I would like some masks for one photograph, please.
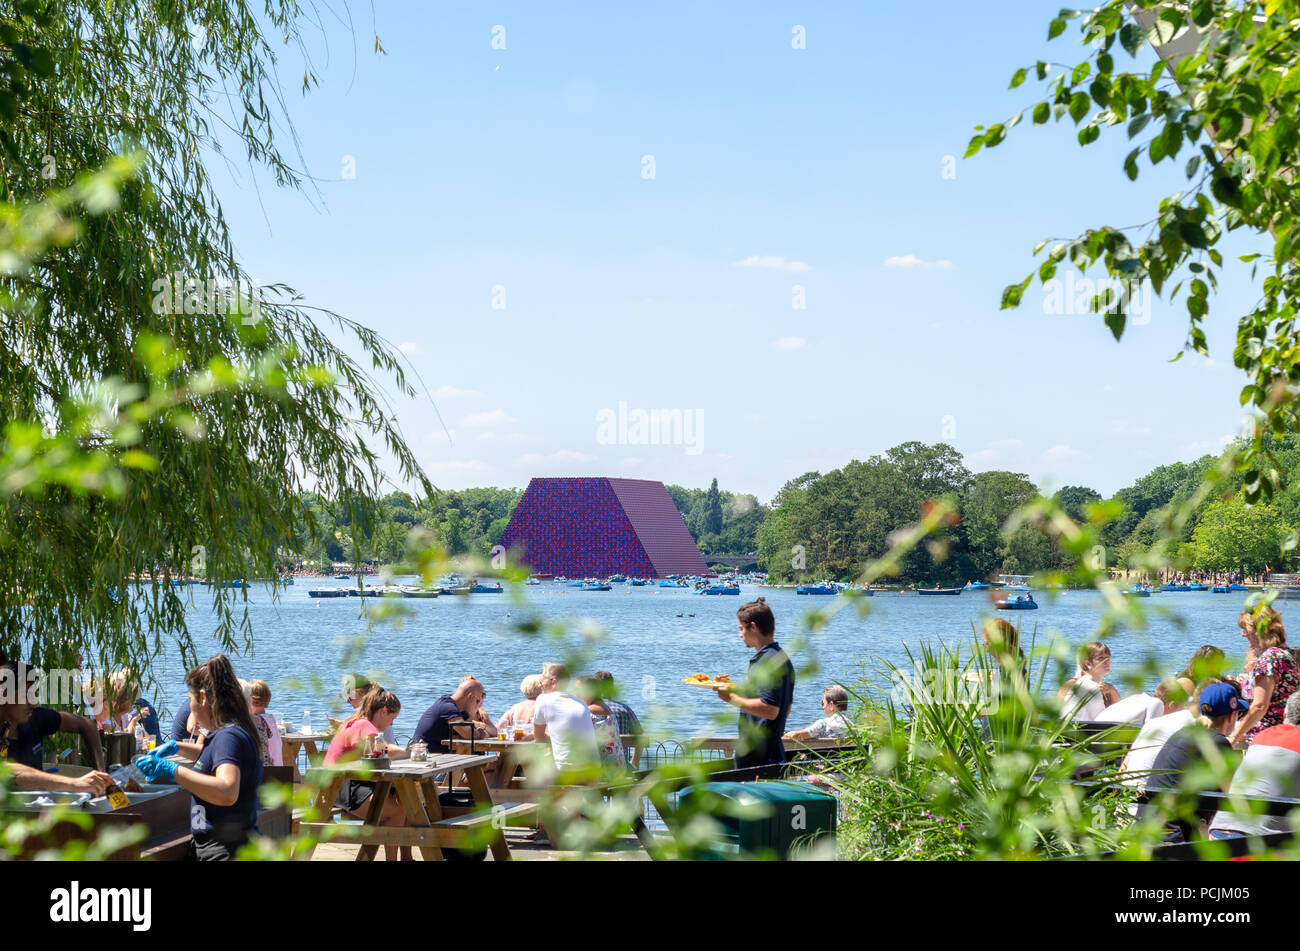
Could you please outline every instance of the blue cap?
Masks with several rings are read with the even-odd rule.
[[[1239,694],[1236,685],[1228,683],[1215,683],[1204,688],[1199,697],[1199,709],[1201,714],[1213,718],[1224,716],[1234,712],[1244,715],[1250,706]]]

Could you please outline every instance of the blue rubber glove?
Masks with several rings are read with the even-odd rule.
[[[150,751],[149,755],[160,758],[178,753],[178,743],[174,740],[169,740]]]
[[[163,781],[174,783],[177,764],[165,759],[150,755],[140,759],[135,764],[150,782]]]

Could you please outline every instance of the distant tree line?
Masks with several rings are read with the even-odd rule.
[[[704,556],[756,553],[759,565],[778,581],[855,578],[865,564],[889,550],[893,533],[917,521],[925,504],[938,498],[952,500],[960,516],[944,535],[908,553],[901,567],[900,579],[915,584],[957,584],[1005,573],[1024,574],[1073,568],[1071,560],[1044,530],[1028,523],[1008,532],[1008,519],[1015,510],[1039,497],[1039,490],[1024,473],[996,470],[972,473],[952,445],[909,442],[827,473],[809,472],[787,482],[767,507],[754,496],[721,490],[715,478],[706,490],[668,484],[667,491]],[[423,501],[398,491],[381,498],[377,508],[346,496],[333,507],[309,492],[302,499],[323,530],[317,533],[301,530],[290,547],[310,564],[368,561],[400,564],[406,553],[409,533],[419,528],[449,554],[488,557],[501,538],[522,493],[520,489],[474,488],[438,492]],[[1251,574],[1289,566],[1300,521],[1300,491],[1290,489],[1254,506],[1244,502],[1238,475],[1226,481],[1219,492],[1201,502],[1175,538],[1170,556],[1190,569]],[[1128,569],[1156,541],[1164,512],[1192,497],[1216,458],[1207,454],[1194,462],[1160,465],[1108,499],[1087,486],[1067,485],[1052,496],[1073,519],[1106,518],[1101,556],[1109,568]],[[1300,470],[1300,439],[1270,437],[1268,446],[1282,471]]]

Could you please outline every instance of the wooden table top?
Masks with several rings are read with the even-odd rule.
[[[389,768],[378,770],[366,768],[362,761],[358,760],[326,766],[312,767],[306,771],[309,777],[316,773],[332,776],[342,773],[346,778],[373,781],[401,779],[430,779],[449,770],[459,770],[485,766],[496,762],[498,754],[468,755],[449,753],[432,756],[427,761],[393,760]]]
[[[317,742],[321,741],[332,740],[334,734],[326,732],[316,732],[308,733],[294,732],[296,733],[280,734],[281,739],[286,741],[307,742]]]

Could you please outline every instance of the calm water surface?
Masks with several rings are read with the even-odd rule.
[[[424,709],[471,672],[486,686],[488,712],[496,718],[520,698],[520,679],[585,644],[591,650],[585,670],[610,669],[634,710],[670,735],[735,734],[735,710],[719,702],[712,692],[679,682],[694,672],[742,674],[751,653],[740,641],[734,614],[740,603],[763,595],[777,615],[777,640],[789,649],[805,630],[801,620],[809,610],[829,608],[833,598],[798,596],[792,591],[746,586],[739,597],[706,597],[688,590],[614,585],[610,592],[586,592],[550,583],[520,587],[521,602],[508,595],[476,595],[430,599],[312,599],[308,588],[356,584],[329,579],[300,579],[274,600],[268,587],[255,585],[247,590],[249,615],[255,634],[253,653],[233,658],[239,676],[267,681],[273,692],[271,711],[298,723],[307,707],[319,727],[325,714],[349,713],[337,690],[346,668],[373,674],[403,701],[395,732],[409,735]],[[789,728],[803,727],[820,716],[820,692],[830,682],[860,679],[864,661],[875,655],[900,663],[925,640],[955,643],[971,637],[971,626],[996,613],[1021,626],[1025,642],[1035,631],[1040,644],[1054,635],[1076,646],[1091,636],[1103,601],[1095,592],[1037,593],[1042,608],[1032,612],[995,612],[980,593],[966,592],[956,598],[877,593],[865,618],[849,605],[792,656],[798,669],[815,660],[818,670],[798,677]],[[1141,672],[1146,658],[1155,657],[1166,674],[1180,670],[1200,644],[1215,643],[1238,661],[1246,650],[1235,624],[1243,594],[1161,593],[1140,602],[1148,617],[1145,630],[1120,630],[1108,640],[1114,660],[1111,681]],[[170,715],[184,698],[183,673],[176,658],[159,659],[155,701]],[[203,657],[205,616],[211,618],[207,588],[191,588],[190,625]],[[526,617],[565,624],[566,633],[559,642],[546,633],[524,634],[513,626]],[[400,619],[368,623],[375,606],[399,604],[410,613]],[[369,631],[361,661],[341,667],[345,645]],[[595,643],[583,633],[582,618],[601,626],[607,635]],[[1151,690],[1159,678],[1146,675],[1143,686]]]

